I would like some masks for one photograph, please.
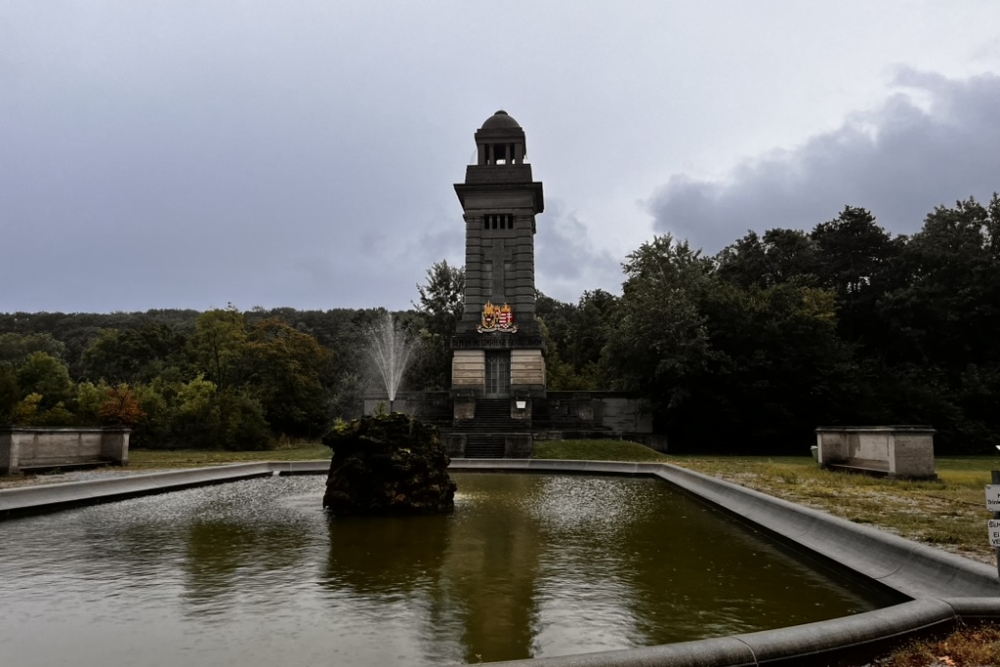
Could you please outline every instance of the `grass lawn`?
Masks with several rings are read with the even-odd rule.
[[[874,667],[908,667],[983,666],[1000,664],[1000,625],[991,624],[983,626],[961,627],[950,635],[940,640],[917,641],[896,651],[888,657],[874,662]]]
[[[992,517],[985,507],[984,486],[990,482],[990,470],[1000,463],[996,457],[937,457],[935,464],[940,480],[931,482],[904,481],[819,470],[811,457],[712,457],[685,456],[669,458],[669,462],[833,514],[857,523],[869,524],[891,532],[987,563],[995,563],[994,551],[989,546],[985,522]]]
[[[645,446],[634,442],[617,440],[561,440],[559,441],[539,441],[535,443],[532,458],[541,459],[560,459],[647,462],[664,462],[669,461],[668,457]]]
[[[154,469],[195,467],[259,461],[278,461],[324,459],[330,460],[332,451],[322,443],[270,450],[252,451],[171,450],[155,450],[129,449],[129,468],[138,469]]]

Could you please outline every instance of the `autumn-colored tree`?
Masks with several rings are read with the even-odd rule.
[[[132,428],[142,420],[144,414],[132,389],[127,384],[121,383],[107,389],[105,400],[98,409],[102,422],[109,425]]]

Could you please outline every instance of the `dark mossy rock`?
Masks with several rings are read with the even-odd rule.
[[[367,416],[330,431],[322,441],[334,450],[323,505],[335,515],[400,515],[450,512],[453,508],[456,486],[446,471],[450,461],[441,442],[437,428],[400,413],[386,415]]]

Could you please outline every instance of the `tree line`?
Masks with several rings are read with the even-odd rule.
[[[21,313],[0,315],[0,425],[83,426],[118,425],[132,427],[135,446],[246,449],[270,448],[282,440],[318,440],[336,416],[351,416],[359,410],[366,371],[362,356],[351,352],[363,343],[361,333],[378,311],[333,310],[324,312],[257,308],[244,312],[231,306],[201,313],[188,310],[153,310],[142,313],[87,314]]]
[[[819,425],[930,424],[938,431],[935,443],[940,452],[992,454],[1000,443],[1000,200],[995,193],[986,206],[972,199],[929,212],[920,231],[910,236],[889,234],[868,210],[848,206],[834,219],[817,225],[809,232],[784,228],[749,233],[711,257],[668,235],[656,237],[626,257],[622,296],[586,291],[576,305],[540,298],[538,314],[547,326],[550,344],[547,362],[550,388],[611,388],[631,391],[650,399],[659,426],[670,436],[672,449],[770,453],[801,452]]]
[[[1000,441],[1000,202],[996,194],[986,206],[971,199],[929,212],[920,231],[910,236],[889,234],[865,209],[847,206],[838,216],[807,231],[784,229],[750,232],[712,257],[668,235],[654,237],[625,258],[621,296],[598,289],[584,292],[577,303],[563,303],[539,293],[536,308],[546,342],[547,385],[554,390],[622,390],[647,399],[658,431],[668,434],[673,450],[770,453],[801,452],[818,425],[919,423],[935,426],[939,452],[989,453]],[[371,387],[365,332],[379,315],[377,310],[238,309],[232,306],[205,312],[173,310],[104,314],[0,313],[0,425],[128,425],[138,447],[265,448],[282,440],[317,439],[335,418],[358,415],[364,391]],[[446,390],[450,381],[450,339],[463,308],[464,270],[439,261],[429,269],[411,310],[395,315],[422,344],[403,384],[409,390]]]

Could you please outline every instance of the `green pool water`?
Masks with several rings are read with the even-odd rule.
[[[310,665],[432,665],[549,656],[660,644],[787,626],[866,611],[896,601],[813,565],[719,512],[655,480],[603,477],[466,473],[454,475],[459,487],[453,515],[388,519],[329,518],[320,507],[324,477],[263,478],[0,522],[0,663],[22,667],[147,665],[164,667]]]

